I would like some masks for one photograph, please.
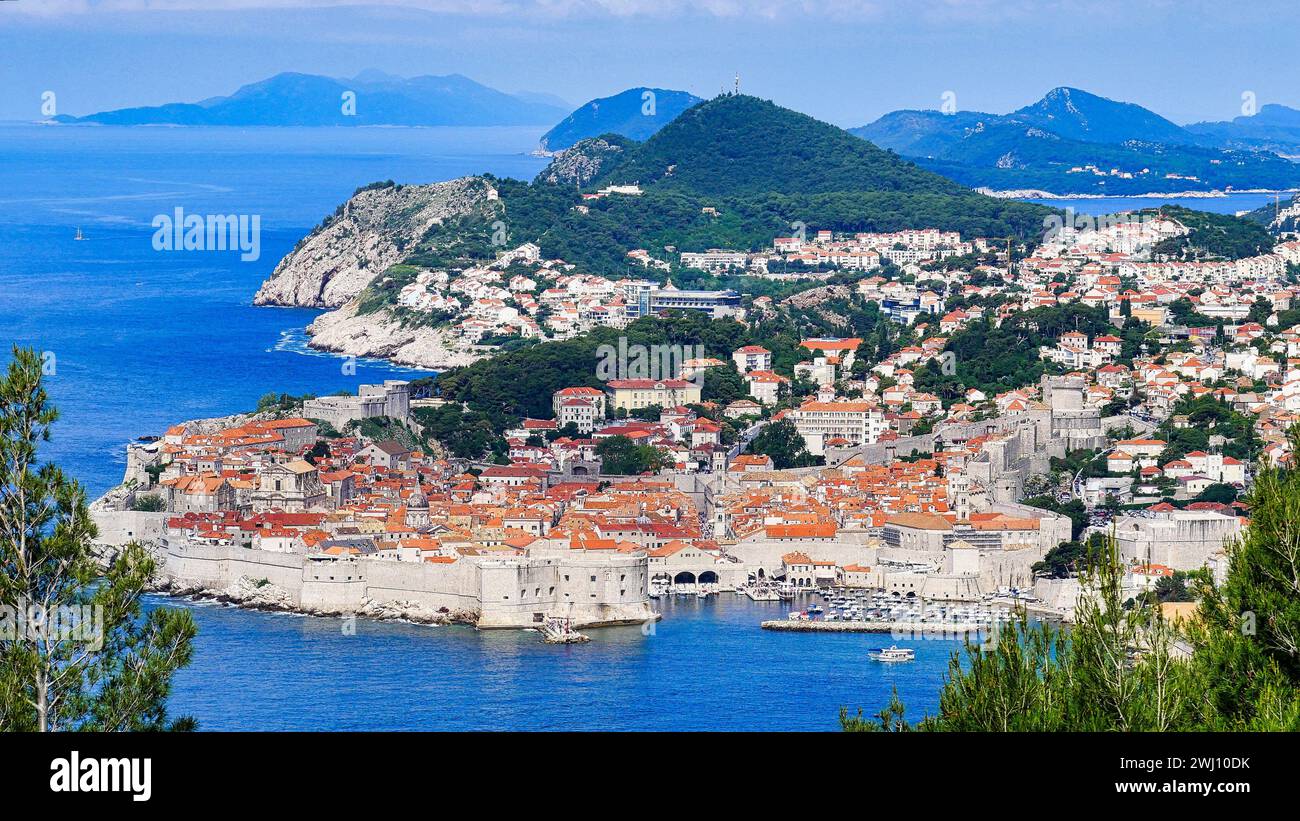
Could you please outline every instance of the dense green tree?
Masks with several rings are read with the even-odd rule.
[[[553,441],[559,438],[563,438],[576,439],[581,437],[582,433],[578,426],[575,422],[570,422],[552,432],[548,432],[546,439]]]
[[[505,446],[500,434],[501,429],[494,425],[492,415],[478,411],[466,411],[456,404],[448,404],[432,408],[419,408],[413,411],[413,417],[422,425],[424,437],[441,443],[454,456],[465,459],[479,459],[490,453],[499,456]]]
[[[1230,484],[1216,483],[1205,488],[1193,501],[1198,502],[1209,502],[1223,504],[1230,504],[1238,499],[1238,490]]]
[[[1038,350],[1041,345],[1054,346],[1060,335],[1068,331],[1079,331],[1091,337],[1111,330],[1105,310],[1075,303],[1059,306],[1039,308],[1017,313],[996,327],[988,320],[972,323],[951,336],[945,349],[953,353],[956,367],[956,376],[943,374],[939,368],[919,368],[915,375],[915,385],[919,390],[942,395],[954,384],[978,388],[987,393],[996,393],[1034,383],[1052,367],[1040,358]]]
[[[1028,237],[1038,232],[1051,210],[1028,203],[984,196],[823,122],[752,97],[733,95],[699,104],[643,143],[617,140],[619,151],[575,146],[595,171],[578,182],[548,167],[532,183],[490,177],[500,199],[472,213],[431,228],[406,258],[368,286],[358,300],[361,312],[394,305],[397,294],[419,267],[445,268],[493,259],[499,247],[491,242],[498,221],[505,226],[507,244],[538,243],[545,257],[563,259],[593,273],[614,277],[632,274],[626,253],[634,248],[692,250],[722,247],[752,250],[769,247],[773,237],[790,233],[792,224],[849,232],[931,227],[957,231],[966,236]],[[679,287],[731,287],[753,296],[785,296],[800,286],[752,276],[718,277],[701,271],[673,270]],[[581,191],[634,181],[643,188],[642,196],[581,201]],[[404,321],[445,322],[447,318],[396,311]]]
[[[750,453],[767,455],[771,458],[776,469],[784,469],[809,466],[821,463],[820,458],[809,453],[803,438],[798,432],[793,422],[784,419],[767,424],[752,441],[748,449]]]
[[[1228,547],[1229,567],[1223,585],[1215,585],[1203,572],[1194,580],[1193,591],[1200,598],[1199,617],[1188,626],[1195,649],[1193,659],[1201,705],[1199,723],[1204,729],[1229,730],[1300,729],[1300,598],[1295,594],[1300,587],[1300,469],[1265,465],[1256,478],[1248,498],[1251,508],[1250,526],[1239,541]],[[1300,431],[1293,429],[1291,436],[1292,453],[1300,452]]]
[[[271,392],[260,397],[256,407],[256,413],[269,413],[277,415],[294,412],[300,409],[304,401],[315,398],[315,394],[307,394],[296,396],[284,393],[277,393]]]
[[[1168,443],[1160,458],[1160,464],[1180,458],[1190,451],[1210,449],[1210,436],[1221,436],[1228,440],[1222,448],[1222,454],[1247,462],[1252,462],[1257,458],[1262,446],[1255,428],[1253,418],[1232,409],[1230,405],[1212,396],[1184,399],[1178,403],[1170,416],[1159,428],[1158,435]],[[1186,416],[1189,424],[1184,427],[1176,427],[1174,419],[1179,416]]]
[[[1162,240],[1152,250],[1153,255],[1179,259],[1215,258],[1238,259],[1269,253],[1274,245],[1274,239],[1264,227],[1252,221],[1227,214],[1216,214],[1168,204],[1156,210],[1163,215],[1177,220],[1190,230],[1187,234]]]
[[[323,439],[317,441],[305,455],[304,459],[308,462],[314,465],[322,458],[328,458],[331,453],[328,443]]]
[[[1172,575],[1160,577],[1154,587],[1155,598],[1160,602],[1187,602],[1195,600],[1188,585],[1189,574],[1184,571],[1175,571]]]
[[[659,420],[662,415],[664,409],[660,405],[654,404],[634,409],[628,412],[628,418],[649,422],[653,422]]]
[[[131,508],[133,510],[143,512],[162,512],[166,510],[167,504],[165,499],[159,494],[140,494],[136,496]]]
[[[601,473],[612,475],[638,475],[644,473],[657,471],[666,465],[667,459],[660,450],[651,445],[638,445],[626,436],[617,435],[601,439],[596,446],[596,453],[602,460]]]
[[[162,606],[142,615],[141,600],[154,570],[154,561],[145,548],[134,542],[100,561],[91,548],[97,531],[89,516],[84,490],[52,463],[38,464],[38,444],[48,440],[57,415],[43,387],[41,361],[36,352],[16,348],[6,376],[0,380],[0,605],[6,614],[29,614],[23,630],[11,623],[0,636],[0,731],[96,730],[101,731],[193,729],[193,719],[169,717],[166,704],[173,673],[189,663],[196,629],[190,612]]]
[[[1104,545],[1104,538],[1099,534],[1093,534],[1085,544],[1078,541],[1063,542],[1047,552],[1042,560],[1032,565],[1032,572],[1037,576],[1060,579],[1071,577],[1087,567]]]

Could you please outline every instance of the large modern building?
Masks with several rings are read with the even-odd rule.
[[[747,264],[747,255],[743,252],[712,249],[705,252],[682,252],[681,257],[681,263],[683,267],[700,269],[712,272],[736,268],[744,269]]]
[[[669,280],[661,287],[657,283],[640,280],[622,282],[628,318],[633,319],[666,311],[678,310],[699,311],[707,313],[713,318],[740,317],[744,315],[740,294],[732,290],[703,291],[678,289]]]

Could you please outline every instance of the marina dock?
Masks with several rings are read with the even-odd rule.
[[[989,623],[935,622],[846,621],[802,620],[785,620],[768,620],[761,623],[761,629],[792,632],[841,632],[864,633],[916,634],[942,634],[965,635],[989,629],[993,626]]]

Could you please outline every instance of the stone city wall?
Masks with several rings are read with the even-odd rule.
[[[647,559],[643,556],[511,559],[478,561],[462,560],[452,563],[414,563],[372,559],[315,561],[299,554],[210,546],[174,540],[163,547],[166,577],[184,587],[197,586],[212,591],[226,590],[245,578],[270,584],[284,591],[293,606],[311,612],[356,612],[368,603],[475,615],[479,627],[517,628],[531,626],[546,616],[569,616],[578,627],[642,622],[655,617],[647,595]]]

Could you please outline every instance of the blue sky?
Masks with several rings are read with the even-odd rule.
[[[285,70],[348,76],[370,67],[401,75],[460,73],[498,89],[549,92],[576,104],[639,84],[679,88],[710,97],[739,71],[743,90],[844,126],[860,125],[896,108],[937,108],[944,92],[953,91],[959,108],[1004,112],[1031,102],[1054,86],[1068,85],[1144,105],[1180,123],[1239,115],[1243,93],[1300,108],[1300,66],[1294,58],[1300,3],[1277,0],[1230,4],[1205,0],[1048,0],[705,0],[389,0],[368,4],[299,0],[11,0],[0,3],[0,119],[38,119],[42,92],[55,91],[59,113],[80,114],[117,107],[199,100]]]

